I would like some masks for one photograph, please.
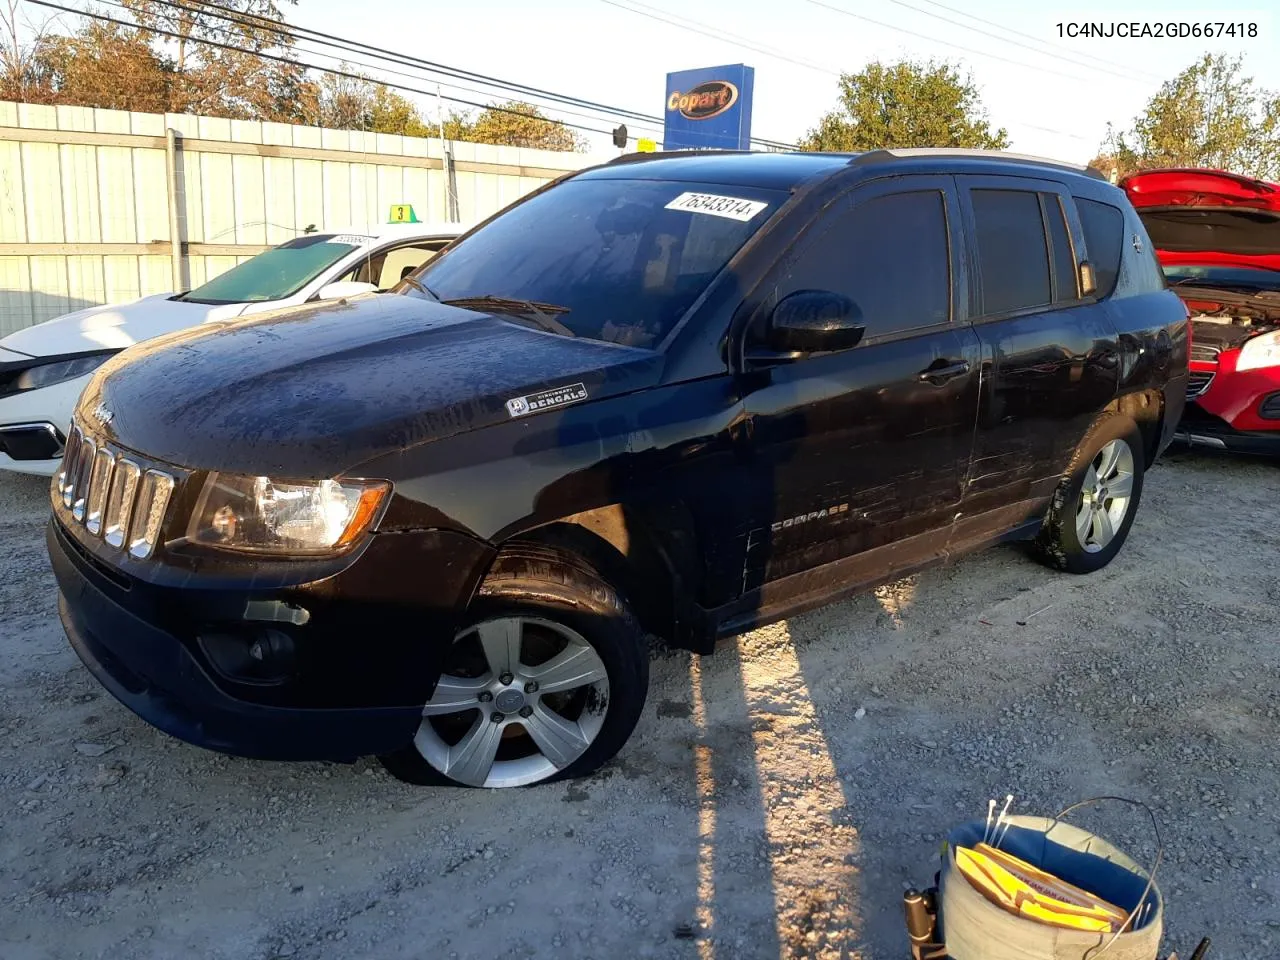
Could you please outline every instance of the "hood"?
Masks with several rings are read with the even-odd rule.
[[[32,357],[53,356],[125,348],[152,337],[182,329],[205,321],[235,317],[245,308],[244,304],[211,305],[172,300],[173,293],[145,297],[125,304],[96,306],[81,310],[22,329],[0,340],[0,348]]]
[[[1152,170],[1125,178],[1120,184],[1140,216],[1163,264],[1236,266],[1280,270],[1280,185],[1219,171],[1200,169]]]
[[[84,423],[101,423],[110,438],[147,456],[184,466],[296,479],[337,476],[372,458],[424,442],[514,419],[507,403],[527,419],[554,413],[518,402],[541,392],[583,384],[586,402],[651,385],[660,373],[662,355],[653,351],[545,333],[500,318],[398,294],[371,295],[183,331],[129,349],[101,367],[82,395],[79,410]]]

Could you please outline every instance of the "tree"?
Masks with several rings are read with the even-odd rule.
[[[55,34],[42,29],[27,45],[20,41],[13,9],[0,14],[6,36],[0,55],[0,93],[9,99],[155,112],[187,112],[246,119],[302,121],[316,98],[313,84],[299,64],[261,58],[258,51],[287,58],[293,41],[281,21],[239,20],[243,15],[280,16],[278,9],[266,0],[236,0],[225,8],[197,0],[177,0],[177,9],[149,0],[128,0],[126,5],[137,24],[124,25],[87,17],[66,33]],[[210,46],[208,40],[244,48],[243,52]],[[230,24],[220,16],[238,18]],[[174,37],[152,32],[161,29]]]
[[[0,70],[0,100],[27,102],[47,102],[49,84],[37,55],[48,32],[50,19],[38,25],[25,18],[19,22],[19,0],[0,0]],[[24,40],[24,26],[31,37]]]
[[[170,109],[175,112],[229,115],[234,117],[274,120],[295,119],[288,96],[302,79],[301,66],[263,59],[257,53],[287,54],[294,45],[275,0],[220,0],[216,4],[202,0],[122,0],[140,26],[165,32],[154,36],[159,44],[172,46],[174,82],[170,96]],[[240,48],[234,50],[212,44]]]
[[[1125,172],[1160,167],[1210,167],[1266,179],[1280,179],[1280,92],[1259,88],[1251,77],[1242,76],[1242,58],[1230,59],[1223,55],[1208,54],[1161,86],[1126,133],[1110,131],[1103,149],[1112,152]]]
[[[436,136],[436,132],[424,119],[410,100],[380,84],[374,90],[370,129],[376,132],[397,134],[414,137]]]
[[[1099,171],[1114,182],[1131,172],[1123,167],[1115,154],[1108,152],[1102,152],[1089,161],[1088,166]]]
[[[189,113],[244,119],[318,124],[325,127],[426,137],[438,132],[411,100],[344,63],[339,73],[321,72],[318,80],[291,58],[294,41],[276,0],[120,0],[135,23],[121,24],[84,17],[63,35],[33,29],[34,39],[23,41],[17,14],[19,0],[0,0],[0,99],[154,112]],[[454,111],[445,122],[445,135],[451,139],[567,151],[585,149],[585,143],[563,123],[547,118],[530,103],[492,104],[474,117]]]
[[[892,64],[872,62],[860,72],[840,76],[838,103],[801,142],[802,150],[861,151],[880,148],[931,147],[1006,148],[1010,142],[1004,128],[991,132],[978,91],[971,78],[948,63],[904,61]]]
[[[473,120],[464,114],[452,113],[445,122],[445,134],[447,138],[478,143],[534,148],[559,151],[583,151],[586,147],[585,141],[563,123],[545,117],[533,104],[515,102],[490,105]]]
[[[434,131],[422,117],[415,105],[405,97],[366,77],[343,76],[335,74],[323,74],[318,87],[318,113],[316,119],[320,125],[338,129],[346,129],[424,137],[433,135]],[[352,70],[348,65],[342,64],[341,68],[346,74]]]
[[[37,44],[34,55],[37,75],[47,102],[146,112],[163,112],[168,109],[174,76],[171,64],[155,53],[142,31],[109,23],[90,21],[74,36],[47,35]]]

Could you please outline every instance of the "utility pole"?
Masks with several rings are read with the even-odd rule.
[[[445,136],[445,129],[443,119],[443,101],[440,84],[437,84],[437,108],[438,130],[442,148],[443,166],[443,172],[445,180],[446,202],[446,209],[449,222],[458,222],[459,218],[458,205],[456,191],[456,180],[451,147]]]

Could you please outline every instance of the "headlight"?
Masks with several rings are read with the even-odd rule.
[[[377,520],[391,487],[385,481],[335,480],[329,479],[311,482],[280,482],[268,478],[211,473],[206,480],[187,530],[188,541],[213,548],[250,553],[286,555],[325,555],[339,553],[352,545]]]
[[[19,391],[33,390],[80,377],[95,370],[113,356],[115,352],[101,353],[43,364],[25,369],[14,381],[15,388]]]
[[[1237,371],[1241,371],[1274,366],[1280,366],[1280,331],[1274,331],[1256,337],[1246,342],[1242,348],[1236,364]]]

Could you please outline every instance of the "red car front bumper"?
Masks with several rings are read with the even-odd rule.
[[[1194,444],[1251,453],[1280,455],[1280,366],[1239,371],[1235,368],[1241,351],[1237,348],[1220,352],[1214,360],[1193,357],[1190,363],[1191,378],[1188,393],[1189,402],[1178,432],[1178,438]]]

